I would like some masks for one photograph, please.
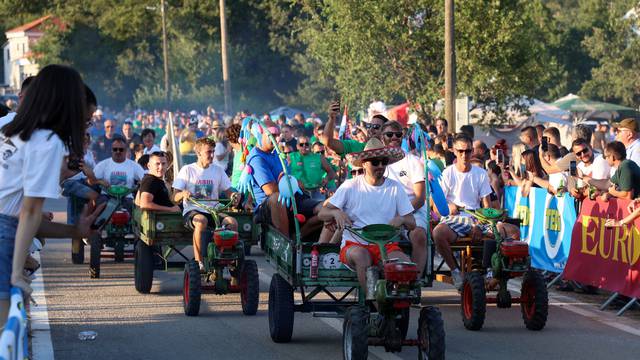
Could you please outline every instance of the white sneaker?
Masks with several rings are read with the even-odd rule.
[[[201,261],[198,262],[199,268],[199,269],[201,272],[205,271],[205,267],[203,262]]]
[[[451,279],[452,277],[454,287],[459,291],[461,291],[463,284],[464,280],[462,275],[459,269],[456,269],[451,272]]]

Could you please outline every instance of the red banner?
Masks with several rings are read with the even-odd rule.
[[[573,229],[570,254],[564,272],[565,278],[619,293],[631,297],[640,297],[640,231],[640,218],[633,223],[622,227],[608,228],[604,226],[607,219],[615,219],[620,220],[629,214],[627,208],[630,201],[613,199],[607,202],[584,199],[579,217]]]

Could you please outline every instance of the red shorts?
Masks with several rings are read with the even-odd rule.
[[[340,255],[340,260],[343,264],[347,265],[349,264],[346,258],[347,252],[350,247],[362,247],[367,249],[371,257],[373,264],[377,264],[381,261],[381,256],[379,246],[375,244],[361,244],[357,242],[350,241],[346,241],[346,244],[341,248]],[[384,246],[388,254],[395,251],[402,251],[402,250],[397,243],[389,243]]]

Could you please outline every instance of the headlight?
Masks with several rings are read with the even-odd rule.
[[[161,222],[157,222],[156,225],[156,230],[161,231],[165,228],[164,224]]]

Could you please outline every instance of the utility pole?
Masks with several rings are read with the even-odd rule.
[[[225,16],[225,0],[219,0],[220,21],[221,41],[221,52],[222,62],[223,78],[224,92],[225,110],[225,114],[231,116],[232,106],[231,100],[230,77],[229,68],[228,64],[227,43],[226,14]]]
[[[445,55],[445,117],[448,123],[448,128],[454,132],[456,131],[455,116],[456,80],[455,44],[454,41],[455,28],[454,23],[454,0],[445,0],[445,47],[444,51]]]
[[[171,98],[170,89],[169,79],[168,56],[168,47],[166,25],[166,17],[165,0],[161,0],[161,9],[162,35],[163,57],[164,79],[164,84],[165,106],[169,107]]]

